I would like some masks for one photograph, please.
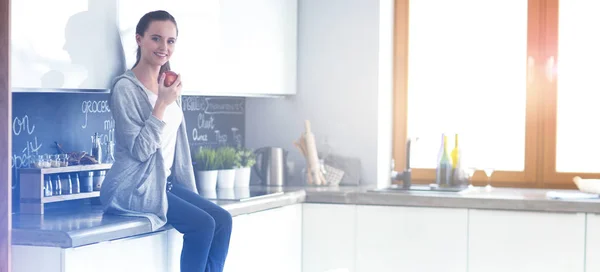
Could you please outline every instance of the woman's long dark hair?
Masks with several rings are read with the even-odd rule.
[[[147,13],[141,18],[136,27],[136,34],[137,34],[143,37],[151,22],[156,21],[171,21],[176,26],[177,34],[178,36],[178,31],[177,24],[174,17],[166,11],[162,10],[158,10]],[[141,58],[141,48],[138,46],[136,54],[136,62],[133,66],[132,69],[138,64]],[[159,75],[166,71],[170,71],[170,65],[168,60],[163,66],[162,64]]]

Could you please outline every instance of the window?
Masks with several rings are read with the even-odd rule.
[[[453,146],[453,135],[458,133],[463,166],[495,169],[491,184],[530,187],[572,186],[572,176],[600,177],[600,159],[594,160],[600,149],[595,140],[600,138],[600,128],[583,121],[600,115],[600,85],[596,78],[600,71],[594,64],[600,63],[600,39],[595,28],[600,22],[600,4],[593,0],[506,1],[484,0],[396,0],[396,48],[395,71],[394,155],[398,171],[404,167],[405,142],[407,138],[418,138],[411,149],[411,164],[415,181],[430,182],[435,179],[435,166],[443,132],[449,134],[449,145]],[[486,176],[479,170],[474,179],[475,183],[483,184]]]
[[[545,89],[547,95],[544,104],[546,108],[545,114],[546,118],[544,134],[546,140],[544,149],[545,155],[543,179],[549,184],[562,184],[571,180],[574,175],[592,178],[600,178],[600,160],[596,154],[600,149],[596,143],[600,133],[600,129],[595,125],[594,118],[600,114],[597,104],[600,99],[600,85],[597,80],[600,69],[596,64],[600,59],[600,38],[597,33],[596,27],[600,20],[597,15],[600,10],[600,2],[589,0],[549,1],[547,12],[548,22],[546,31],[548,35],[545,41],[547,49],[547,56],[546,69],[547,77]]]

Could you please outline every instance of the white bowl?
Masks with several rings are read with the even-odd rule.
[[[578,176],[577,176],[573,178],[573,181],[581,192],[593,194],[600,194],[600,179],[583,179]]]

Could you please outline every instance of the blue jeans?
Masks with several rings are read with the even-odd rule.
[[[224,263],[227,256],[232,228],[232,217],[227,211],[215,204],[203,198],[195,193],[175,185],[167,193],[169,207],[167,213],[167,223],[171,225],[182,234],[184,239],[180,262],[181,272],[208,272],[223,271]]]

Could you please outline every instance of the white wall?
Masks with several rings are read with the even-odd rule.
[[[246,106],[246,146],[253,148],[264,146],[280,146],[290,151],[289,159],[295,162],[295,176],[299,177],[299,172],[305,164],[304,160],[292,143],[304,131],[303,120],[310,120],[319,145],[327,138],[333,153],[345,156],[360,158],[362,165],[362,184],[389,184],[389,163],[391,158],[392,70],[392,52],[393,0],[300,0],[299,4],[298,25],[298,88],[297,95],[284,98],[248,98]]]

